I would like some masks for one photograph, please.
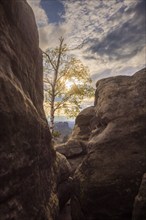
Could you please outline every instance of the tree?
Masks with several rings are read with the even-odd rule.
[[[64,39],[61,37],[59,40],[59,46],[53,49],[49,49],[45,52],[43,52],[44,62],[44,79],[45,101],[45,105],[48,105],[50,110],[50,129],[53,134],[54,126],[54,116],[57,111],[63,110],[65,114],[69,117],[75,117],[79,112],[81,107],[81,103],[84,97],[92,97],[94,90],[91,85],[91,77],[90,79],[88,68],[82,64],[82,62],[70,54],[66,44],[64,43]]]

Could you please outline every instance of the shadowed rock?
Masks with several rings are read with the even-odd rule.
[[[41,220],[56,219],[58,208],[58,200],[56,192],[56,178],[54,168],[55,153],[51,146],[51,137],[43,109],[43,84],[42,61],[42,55],[39,46],[38,33],[33,13],[26,1],[21,0],[0,0],[0,125],[0,159],[1,163],[0,178],[0,220],[26,220],[34,219]]]
[[[93,124],[95,121],[95,119],[93,123],[93,118],[95,118],[95,111],[94,107],[89,107],[80,112],[76,119],[74,128],[71,135],[69,140],[66,143],[62,144],[58,144],[56,147],[56,151],[57,151],[66,156],[70,163],[72,168],[73,173],[75,170],[83,160],[85,156],[87,153],[87,142],[89,139],[93,125]]]
[[[146,69],[144,69],[131,76],[118,76],[100,80],[97,84],[95,104],[95,116],[97,119],[97,127],[90,137],[88,144],[88,153],[81,165],[77,169],[74,176],[75,190],[72,202],[72,219],[75,220],[124,220],[131,220],[134,200],[139,188],[141,182],[142,176],[146,169],[146,120],[146,101],[145,97],[146,91]],[[75,209],[77,213],[73,213]],[[78,212],[78,218],[76,215]]]
[[[83,141],[88,141],[89,139],[92,128],[93,121],[92,121],[95,116],[95,109],[92,105],[91,107],[86,108],[80,112],[78,116],[76,117],[75,124],[74,128],[71,135],[71,139],[75,139],[79,140],[81,139]]]
[[[131,219],[136,220],[145,220],[146,218],[146,172],[143,176],[141,184],[139,190],[138,194],[135,199],[133,214],[133,218]]]
[[[87,153],[86,143],[85,142],[74,139],[70,139],[67,143],[58,145],[56,147],[56,151],[61,153],[61,154],[65,155],[68,160],[70,162],[72,169],[72,171],[73,173],[78,166],[83,160],[84,157]]]
[[[72,179],[71,174],[72,176],[72,169],[68,161],[65,156],[57,152],[56,162],[57,178],[57,189],[59,201],[59,206],[61,211],[63,207],[64,207],[67,202],[71,197],[73,190],[73,186]]]

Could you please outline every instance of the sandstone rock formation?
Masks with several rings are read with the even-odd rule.
[[[138,192],[142,177],[146,169],[146,120],[146,69],[144,69],[131,76],[118,76],[100,80],[97,84],[95,104],[95,121],[88,144],[88,153],[81,165],[77,169],[74,176],[75,190],[72,202],[72,220],[131,220],[134,199]]]
[[[55,153],[51,146],[51,137],[43,109],[43,95],[42,56],[39,47],[38,33],[33,13],[31,9],[28,5],[25,0],[0,0],[0,126],[0,159],[1,163],[0,182],[0,220],[27,220],[34,219],[41,220],[56,219],[58,208],[58,200],[56,192],[56,187],[55,183],[56,177],[54,170]]]
[[[73,139],[69,140],[67,143],[61,144],[56,146],[56,151],[64,155],[68,160],[69,161],[72,168],[72,172],[76,171],[75,170],[82,161],[87,153],[87,150],[85,142],[80,141],[75,139]]]
[[[95,108],[91,106],[92,107],[89,107],[80,112],[75,121],[75,125],[71,135],[68,141],[67,142],[63,144],[59,144],[56,146],[56,150],[65,156],[69,161],[71,165],[73,173],[75,170],[82,161],[87,153],[87,148],[86,144],[90,137],[92,129],[94,129],[95,115]]]
[[[81,111],[77,117],[75,121],[75,125],[72,133],[71,138],[74,139],[85,141],[88,141],[92,130],[93,130],[93,119],[95,116],[95,108],[96,107],[92,106],[90,107],[89,107]]]
[[[57,190],[59,201],[59,206],[61,211],[62,209],[67,202],[71,197],[73,191],[72,176],[71,178],[72,173],[72,169],[70,165],[65,156],[57,152],[56,164],[57,178]]]
[[[145,220],[146,218],[146,172],[143,176],[143,177],[139,190],[138,194],[135,199],[133,214],[133,216],[132,220]]]

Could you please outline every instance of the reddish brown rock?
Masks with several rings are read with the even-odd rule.
[[[1,0],[0,3],[0,126],[0,159],[1,163],[0,178],[0,219],[3,220],[28,220],[33,219],[42,220],[55,219],[58,208],[58,200],[56,195],[55,176],[53,169],[53,165],[55,157],[55,153],[51,146],[51,137],[43,109],[42,55],[38,43],[38,34],[34,16],[31,9],[28,5],[25,0],[9,0],[11,1]]]

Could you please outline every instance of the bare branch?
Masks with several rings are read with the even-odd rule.
[[[49,101],[46,102],[45,100],[44,105],[45,108],[50,108],[51,102]],[[48,105],[49,103],[49,107]]]
[[[55,97],[61,93],[64,93],[62,92],[64,88],[63,86],[58,90],[56,91],[54,95],[55,95]]]
[[[61,36],[60,40],[60,44],[59,49],[57,62],[55,72],[54,81],[54,85],[55,85],[57,80],[59,68],[61,55],[62,55],[62,45],[64,40]]]
[[[69,100],[70,96],[71,95],[69,95],[65,97],[61,100],[61,102],[57,103],[59,104],[55,106],[57,107],[54,108],[55,111],[61,107],[65,102]]]
[[[61,78],[65,76],[66,74],[65,70],[64,73],[58,77],[57,82],[59,82]]]
[[[81,49],[82,49],[85,44],[87,40],[85,38],[82,43],[73,48],[69,48],[68,51],[76,50]]]
[[[64,73],[60,75],[57,79],[57,84],[59,82],[62,77],[67,76],[68,72],[69,72],[69,68],[67,67],[66,67],[63,72]]]
[[[50,63],[55,71],[56,71],[56,67],[50,57],[49,54],[43,51],[41,52],[46,55],[49,60]]]
[[[51,91],[47,90],[49,89],[44,89],[45,93],[46,91],[51,97],[52,95]],[[50,98],[50,100],[51,100],[51,99]]]
[[[52,86],[51,87],[54,85],[52,83],[46,76],[43,81],[45,82],[43,83],[47,83]]]

